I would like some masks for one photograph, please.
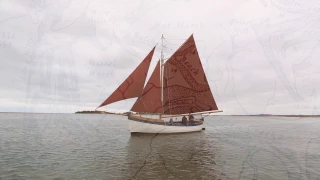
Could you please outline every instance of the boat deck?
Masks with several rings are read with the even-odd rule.
[[[176,121],[171,124],[169,122],[165,122],[164,120],[149,118],[132,115],[129,115],[128,118],[130,120],[146,123],[155,124],[171,126],[198,126],[203,124],[203,121],[195,119],[193,122],[188,122],[190,123],[183,124],[182,121]]]

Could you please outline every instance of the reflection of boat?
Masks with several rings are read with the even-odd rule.
[[[155,46],[151,51],[139,65],[121,85],[97,108],[122,100],[138,97],[135,103],[131,108],[131,112],[136,112],[136,114],[130,113],[127,115],[131,126],[129,126],[131,133],[135,132],[148,133],[173,133],[201,131],[203,127],[203,118],[194,118],[193,115],[198,115],[214,113],[223,111],[218,109],[213,96],[199,57],[193,35],[191,35],[165,63],[164,60],[163,51],[161,51],[161,58],[158,62],[146,85],[144,86],[151,60],[155,50]],[[176,119],[180,116],[189,116],[189,120],[183,121]],[[162,35],[162,46],[164,40]]]
[[[125,169],[123,172],[122,179],[199,179],[200,176],[204,179],[220,179],[216,177],[221,174],[219,167],[215,165],[219,158],[215,156],[220,153],[220,146],[217,141],[213,141],[210,134],[199,133],[193,132],[195,133],[187,133],[182,136],[178,134],[142,134],[132,135],[128,139],[128,143],[125,149],[127,153],[123,153],[124,160],[121,165],[121,169]],[[191,139],[193,143],[189,143]]]

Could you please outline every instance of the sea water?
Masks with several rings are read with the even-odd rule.
[[[320,179],[320,118],[283,117],[271,116],[266,117],[250,116],[209,116],[205,118],[206,130],[194,133],[164,135],[160,134],[138,135],[131,136],[128,130],[128,119],[124,116],[101,114],[39,114],[17,113],[0,113],[0,179],[22,179],[54,179],[58,180],[81,179],[263,179],[267,180],[274,179]]]

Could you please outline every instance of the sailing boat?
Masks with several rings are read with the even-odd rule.
[[[97,108],[119,101],[131,98],[137,98],[129,113],[127,114],[129,122],[129,129],[131,133],[176,133],[200,131],[204,128],[203,122],[204,118],[194,118],[193,115],[212,114],[210,113],[223,112],[217,106],[213,96],[199,57],[193,34],[164,62],[163,47],[164,38],[162,34],[162,44],[161,57],[150,77],[146,85],[144,86],[149,68],[156,46],[152,49],[146,57],[121,85]],[[177,117],[182,117],[182,119],[177,120]],[[189,120],[185,117],[189,115]]]

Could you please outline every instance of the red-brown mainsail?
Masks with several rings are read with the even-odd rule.
[[[160,76],[160,62],[159,60],[153,72],[142,93],[136,101],[132,108],[131,107],[131,111],[137,112],[148,113],[159,113],[162,111],[161,96]]]
[[[138,97],[140,96],[144,86],[149,68],[150,67],[150,63],[154,54],[155,46],[139,65],[129,76],[109,97],[101,104],[98,108],[115,102],[131,98]]]
[[[154,47],[145,59],[125,81],[119,87],[109,98],[102,103],[99,107],[118,101],[134,97],[138,97],[131,109],[131,112],[125,113],[130,121],[129,127],[130,133],[176,133],[200,131],[204,129],[203,124],[204,118],[191,118],[187,122],[184,116],[181,122],[177,121],[173,121],[173,117],[202,114],[209,114],[219,112],[223,112],[217,106],[213,96],[203,68],[198,53],[193,35],[188,38],[166,62],[164,62],[163,47],[164,38],[162,34],[162,44],[161,57],[151,75],[145,86],[144,85],[150,64],[155,48]],[[154,119],[153,115],[160,115]]]
[[[163,102],[161,102],[160,67],[159,61],[154,71],[140,96],[132,107],[131,111],[146,113],[160,113],[168,115],[184,114],[208,111],[219,110],[216,104],[209,85],[199,57],[193,35],[191,35],[179,49],[168,59],[164,65],[163,84]]]
[[[213,96],[204,71],[201,63],[193,36],[192,34],[185,42],[166,62],[164,66],[164,75],[163,102],[164,114],[180,114],[193,113],[207,111],[218,110],[216,103]]]

